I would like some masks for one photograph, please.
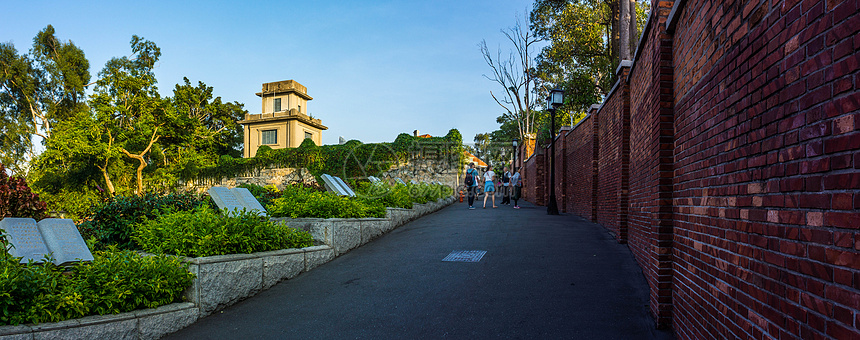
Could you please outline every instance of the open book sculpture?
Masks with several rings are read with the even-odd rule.
[[[267,212],[264,207],[260,204],[247,188],[237,188],[229,189],[225,187],[212,187],[207,191],[215,202],[219,209],[227,209],[229,212],[240,211],[244,209],[248,211],[255,211],[260,214],[265,215]]]
[[[14,218],[8,217],[0,220],[0,229],[4,230],[8,244],[6,251],[14,257],[22,257],[21,264],[32,260],[37,263],[42,263],[47,254],[56,265],[64,265],[80,261],[92,261],[94,258],[73,221],[69,219],[62,219],[52,218],[44,219],[37,223],[33,218]]]
[[[325,188],[329,191],[341,196],[345,196],[354,197],[356,196],[355,192],[339,177],[333,176],[327,174],[323,174],[321,177],[323,180]]]

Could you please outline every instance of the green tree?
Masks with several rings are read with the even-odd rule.
[[[530,19],[532,28],[537,36],[550,42],[536,59],[537,88],[543,97],[548,89],[558,87],[565,91],[565,103],[556,113],[556,126],[574,124],[584,117],[591,105],[599,103],[609,92],[616,81],[615,72],[620,60],[632,60],[635,52],[635,45],[648,13],[648,3],[644,1],[624,0],[601,1],[595,0],[536,0]],[[539,141],[547,141],[550,137],[549,112],[543,111],[535,115]]]
[[[192,86],[188,79],[184,78],[184,85],[175,85],[174,94],[171,102],[177,113],[178,118],[183,121],[181,126],[192,133],[184,133],[188,138],[184,144],[192,145],[205,152],[217,155],[229,155],[233,157],[240,157],[241,153],[239,149],[243,141],[243,135],[242,128],[238,121],[242,120],[247,112],[243,104],[236,102],[223,102],[221,97],[213,97],[213,88],[200,81],[197,86]]]
[[[50,24],[36,35],[30,55],[24,54],[20,55],[11,43],[0,43],[0,123],[3,136],[0,140],[0,158],[18,172],[26,172],[26,156],[33,157],[32,135],[41,137],[43,143],[49,138],[54,124],[79,112],[87,109],[84,92],[90,79],[89,64],[82,50],[70,41],[65,42],[56,38],[54,28]]]
[[[137,162],[135,193],[139,195],[144,193],[143,178],[143,170],[148,164],[148,155],[154,145],[170,128],[165,126],[176,120],[175,113],[168,100],[162,99],[157,91],[155,75],[152,70],[161,54],[160,49],[152,42],[134,35],[131,40],[132,55],[109,60],[100,74],[91,102],[96,114],[96,120],[105,127],[106,136],[102,139],[109,145],[108,149],[117,148],[123,155]],[[110,158],[103,171],[110,166]],[[114,192],[113,186],[109,184],[109,189]],[[106,175],[106,182],[111,182]],[[115,154],[109,151],[108,155]]]

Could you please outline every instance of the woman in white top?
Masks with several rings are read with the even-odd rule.
[[[495,186],[493,182],[495,179],[495,174],[492,170],[492,167],[488,165],[487,170],[484,174],[484,195],[483,208],[486,209],[486,203],[488,196],[492,196],[492,208],[498,208],[495,204]]]

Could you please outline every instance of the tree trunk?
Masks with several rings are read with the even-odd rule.
[[[612,23],[610,29],[610,60],[616,61],[616,62],[620,60],[620,52],[621,48],[620,39],[621,34],[620,31],[620,4],[621,0],[613,0],[608,2],[608,5],[610,9],[611,19]]]
[[[123,148],[121,150],[125,155],[131,158],[135,159],[139,161],[139,165],[136,170],[137,180],[137,187],[134,193],[138,195],[143,195],[142,171],[148,163],[146,161],[144,157],[150,150],[153,144],[161,137],[157,135],[158,126],[156,127],[151,138],[147,147],[143,151],[138,154],[133,154]]]
[[[97,166],[100,170],[102,173],[110,196],[113,196],[115,193],[115,189],[113,184],[107,171],[107,167],[105,166],[104,168],[100,166]]]
[[[635,3],[631,3],[631,0],[619,0],[618,3],[619,11],[619,15],[617,23],[619,27],[618,32],[618,44],[619,50],[618,52],[619,62],[623,60],[632,60],[633,56],[631,52],[632,41],[631,34],[631,16],[635,19],[635,7],[631,8],[631,6],[635,6]],[[635,30],[635,23],[632,29]]]

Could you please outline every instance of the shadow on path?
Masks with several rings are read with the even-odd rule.
[[[603,227],[571,215],[548,216],[545,209],[524,202],[522,210],[508,206],[471,210],[463,203],[458,203],[399,228],[324,265],[205,318],[166,338],[177,339],[243,339],[252,338],[327,339],[386,339],[493,338],[548,339],[673,339],[670,332],[657,331],[649,314],[647,284],[627,247],[616,243]],[[479,262],[442,262],[444,257],[457,250],[478,250],[487,252]]]

